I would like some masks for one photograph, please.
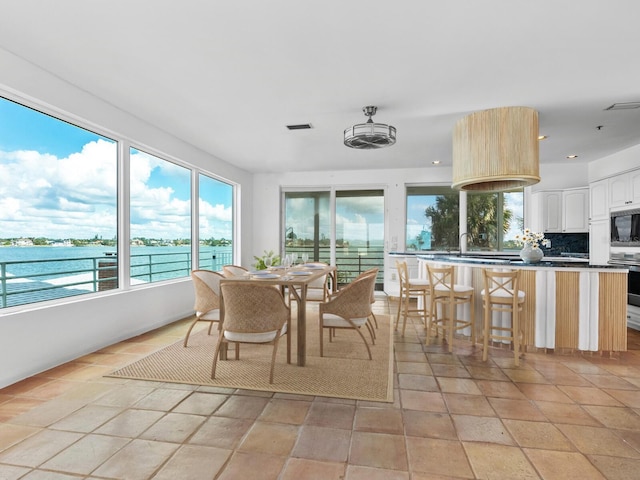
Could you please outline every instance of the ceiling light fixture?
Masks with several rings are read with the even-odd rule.
[[[538,140],[544,140],[548,138],[548,136],[546,135],[539,135],[538,138]]]
[[[572,154],[574,155],[569,155],[565,157],[568,159],[574,159],[578,157],[578,155]]]
[[[437,165],[441,163],[440,160],[436,160],[432,161],[432,163],[433,165]]]
[[[364,113],[370,119],[365,123],[354,125],[344,130],[344,144],[349,147],[359,149],[376,149],[394,145],[396,141],[396,128],[392,126],[373,122],[372,116],[376,114],[377,106],[367,106],[362,108]]]
[[[459,120],[453,130],[453,175],[452,188],[460,190],[494,192],[525,187],[539,182],[539,147],[538,112],[530,107],[501,107],[473,113]]]

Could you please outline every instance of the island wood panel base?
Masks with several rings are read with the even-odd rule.
[[[600,351],[627,351],[627,327],[626,322],[621,322],[617,320],[622,317],[626,319],[627,313],[627,293],[628,287],[626,275],[615,275],[600,273],[599,278],[600,289],[599,290],[599,326],[598,347]]]
[[[580,285],[580,272],[569,272],[557,271],[555,288],[556,292],[555,305],[556,303],[555,336],[555,349],[578,349],[579,345]]]
[[[553,292],[549,300],[553,302],[553,318],[548,320],[554,331],[554,345],[536,347],[536,312],[537,296],[536,273],[540,270],[533,267],[521,268],[520,289],[525,292],[525,301],[523,310],[520,314],[520,323],[522,334],[522,348],[524,352],[555,351],[564,354],[578,351],[593,352],[614,352],[627,350],[627,329],[626,325],[627,293],[627,273],[614,270],[596,272],[597,283],[591,278],[586,280],[586,285],[594,291],[580,292],[585,285],[584,275],[589,269],[572,268],[568,272],[562,268],[554,269],[554,283]],[[475,293],[476,331],[478,341],[481,342],[484,310],[481,293],[484,287],[483,276],[483,268],[508,269],[515,268],[510,266],[494,265],[461,264],[456,261],[456,282],[472,285]],[[581,335],[588,337],[596,333],[589,334],[590,324],[595,326],[597,333],[597,344],[590,348],[580,348]],[[597,307],[595,302],[584,302],[593,295],[597,295]],[[452,263],[437,261],[429,261],[425,263],[446,264]]]

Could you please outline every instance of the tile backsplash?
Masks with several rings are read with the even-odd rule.
[[[564,253],[589,253],[589,233],[571,233],[567,234],[559,233],[545,233],[545,237],[551,241],[551,248],[547,249],[544,249],[545,256],[558,256]]]

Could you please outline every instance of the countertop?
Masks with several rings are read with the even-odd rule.
[[[519,267],[538,268],[557,268],[590,269],[623,270],[629,269],[622,265],[612,265],[608,264],[600,265],[590,265],[587,259],[560,257],[547,257],[537,263],[524,263],[518,255],[496,254],[480,255],[474,254],[433,254],[416,252],[415,256],[420,259],[426,260],[459,263],[486,265],[511,265]]]

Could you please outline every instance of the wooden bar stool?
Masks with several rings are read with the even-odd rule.
[[[415,279],[409,278],[408,267],[405,261],[396,261],[396,265],[398,273],[400,286],[400,300],[394,329],[398,329],[399,321],[401,314],[403,318],[402,335],[404,337],[406,326],[407,318],[411,316],[417,316],[421,317],[426,329],[429,325],[431,315],[430,304],[427,300],[430,290],[429,282],[424,279]],[[418,304],[414,309],[410,305],[412,298],[422,299],[422,308]]]
[[[472,343],[476,344],[474,302],[474,290],[471,286],[455,284],[455,273],[454,266],[438,267],[427,265],[427,269],[429,277],[431,302],[431,311],[433,315],[432,325],[436,331],[436,335],[441,328],[449,346],[449,352],[453,352],[453,338],[455,332],[470,327]],[[458,318],[457,307],[467,303],[471,306],[469,320]],[[427,328],[427,343],[430,338],[431,328]],[[441,316],[438,315],[438,306],[440,306]]]
[[[519,367],[520,347],[522,334],[519,322],[519,314],[523,309],[525,298],[525,293],[519,289],[520,270],[496,271],[485,268],[483,272],[484,280],[484,288],[481,293],[484,307],[483,342],[483,361],[487,361],[489,340],[508,341],[513,343],[515,365]],[[508,326],[504,326],[504,313],[510,314],[511,318]],[[496,320],[500,319],[500,322],[494,321],[494,312],[498,312]]]

